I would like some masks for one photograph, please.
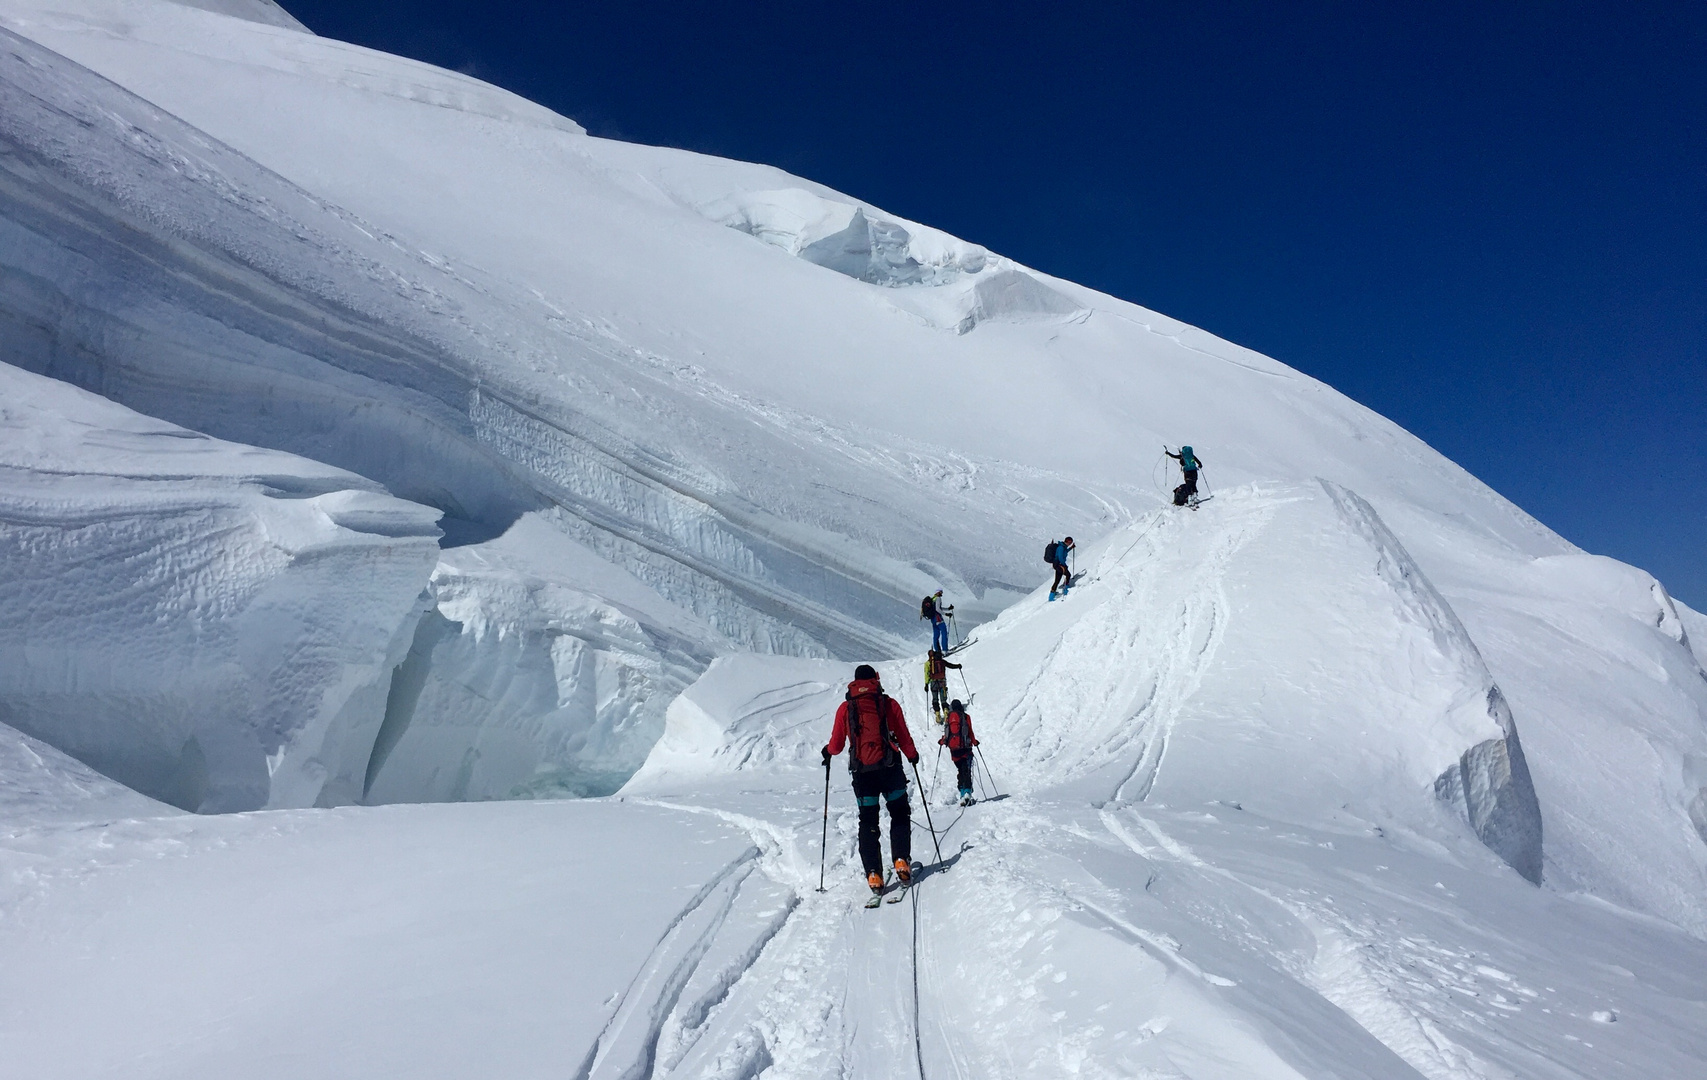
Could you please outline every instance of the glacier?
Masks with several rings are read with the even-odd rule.
[[[1706,1060],[1707,622],[1642,571],[1577,549],[1396,425],[1274,360],[775,168],[591,137],[574,121],[471,77],[314,36],[270,0],[0,0],[0,805],[8,814],[0,877],[0,1032],[28,1075],[269,1075],[1497,1077],[1693,1075]],[[914,794],[935,816],[941,862],[916,811],[915,854],[931,865],[908,906],[860,911],[847,781],[816,758],[854,661],[875,661],[927,750]],[[924,701],[918,597],[941,588],[972,644],[955,679],[985,742],[979,806],[952,807]],[[1195,444],[1215,497],[1194,512],[1168,508],[1162,444]],[[1078,536],[1078,582],[1064,602],[1046,600],[1040,540]]]

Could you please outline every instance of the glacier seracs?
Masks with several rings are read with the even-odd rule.
[[[1406,432],[1283,364],[777,169],[589,137],[574,121],[470,77],[304,34],[266,0],[0,0],[0,344],[5,397],[0,716],[53,745],[0,725],[2,1026],[31,1075],[110,1075],[149,1060],[169,1076],[327,1075],[354,1063],[421,1076],[566,1071],[583,1076],[1098,1075],[1445,1077],[1693,1075],[1707,1058],[1699,1007],[1707,917],[1707,623],[1642,571],[1578,551]],[[964,683],[988,751],[980,807],[933,803],[947,861],[900,911],[858,912],[846,780],[817,769],[816,749],[854,659],[875,659],[922,730],[917,597],[941,587],[978,634]],[[1164,509],[1162,442],[1202,451],[1216,498],[1194,514]],[[1038,546],[1067,531],[1080,537],[1083,579],[1064,604],[1043,599]],[[485,806],[341,806],[587,794],[605,797]],[[182,807],[271,811],[195,818],[126,790],[84,763]],[[817,893],[820,827],[827,833],[828,892]]]

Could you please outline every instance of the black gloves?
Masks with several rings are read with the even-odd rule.
[[[827,745],[821,749],[822,762],[826,770],[830,764],[832,756],[827,746]]]
[[[908,758],[909,763],[915,766],[919,763],[919,757],[916,753]]]

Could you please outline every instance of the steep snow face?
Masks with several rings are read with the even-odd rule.
[[[196,425],[326,457],[457,516],[486,521],[540,507],[480,493],[516,483],[573,511],[629,569],[748,646],[851,656],[902,652],[922,635],[912,604],[934,586],[965,587],[988,615],[1023,590],[1037,541],[1062,529],[1084,536],[1120,524],[1156,501],[1150,469],[1188,401],[1198,445],[1216,445],[1215,479],[1326,474],[1372,498],[1409,497],[1537,554],[1566,547],[1405,433],[1290,369],[1153,314],[1032,271],[776,169],[606,141],[484,108],[428,107],[361,81],[424,78],[417,64],[226,20],[195,27],[193,13],[145,0],[5,1],[5,24],[109,76],[201,129],[191,134],[102,97],[99,112],[166,141],[192,167],[168,171],[132,152],[122,131],[98,155],[45,134],[50,118],[24,118],[13,134],[90,183],[120,163],[149,199],[98,232],[190,231],[273,277],[310,258],[316,271],[288,282],[301,306],[354,308],[386,333],[342,320],[334,343],[313,324],[261,323],[250,306],[174,291],[193,312],[141,310],[123,297],[162,294],[145,264],[101,271],[101,288],[80,288],[44,253],[17,269],[42,285],[27,320],[37,331],[27,361],[154,411],[193,398]],[[364,384],[362,408],[303,397],[299,362],[282,347],[339,370],[314,379],[317,396],[359,377],[432,399],[433,424],[391,402],[409,395]],[[208,317],[252,340],[196,343],[204,362],[162,378],[157,351],[123,343],[182,337]],[[32,225],[59,252],[97,246],[81,217]],[[502,457],[480,481],[442,460],[467,440]],[[290,404],[289,423],[244,414],[237,404],[261,396]],[[210,134],[294,183],[265,176],[208,143]],[[209,197],[224,186],[247,192],[264,217]],[[65,73],[49,98],[94,94]],[[415,452],[396,462],[373,447],[405,445]],[[1040,418],[1035,401],[1051,392],[1055,415]],[[854,228],[857,243],[815,247]],[[223,86],[219,102],[195,88]]]
[[[1225,803],[1279,820],[1342,828],[1352,821],[1419,834],[1440,834],[1439,798],[1453,805],[1484,843],[1533,883],[1542,877],[1543,823],[1513,716],[1462,623],[1368,503],[1334,484],[1224,491],[1199,514],[1165,510],[1083,552],[1083,582],[1058,602],[1036,593],[976,631],[976,643],[955,655],[967,668],[950,674],[953,695],[971,701],[975,726],[1010,790],[1075,795],[1102,802]],[[762,668],[724,660],[670,708],[668,732],[633,783],[639,791],[675,772],[698,778],[807,762],[828,727],[796,718],[833,713],[847,669],[776,667],[773,690],[733,709],[729,694],[747,694]],[[916,728],[930,728],[918,665],[886,666],[886,686],[908,706]]]
[[[608,794],[633,773],[662,732],[664,708],[717,654],[733,650],[732,643],[622,570],[571,541],[544,515],[527,515],[494,541],[447,550],[431,578],[435,608],[419,624],[408,657],[397,670],[361,795],[364,802],[453,801],[520,796]]]
[[[225,443],[143,416],[78,389],[0,363],[0,631],[0,721],[59,747],[139,792],[187,809],[210,811],[312,805],[362,775],[394,667],[402,658],[437,551],[436,511],[393,498],[358,476],[288,455]]]
[[[10,827],[73,824],[129,818],[151,818],[178,814],[178,810],[140,795],[51,746],[0,723],[0,816]]]
[[[272,0],[168,0],[183,6],[221,14],[255,23],[306,33],[309,29]]]

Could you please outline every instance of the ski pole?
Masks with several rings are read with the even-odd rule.
[[[982,754],[981,747],[976,747],[977,752],[985,774],[989,779],[992,789],[996,790],[998,797],[1001,793],[995,784],[993,776],[989,772],[987,765],[987,761]]]
[[[830,782],[830,767],[828,762],[825,763],[825,773],[826,777],[824,801],[823,820],[821,839],[821,868],[819,892],[825,892],[824,879],[827,856],[827,821],[828,801]]]
[[[951,612],[949,615],[950,622],[953,627],[957,647],[965,641],[958,628],[958,624],[955,615]]]
[[[940,769],[940,759],[942,754],[943,746],[939,741],[939,752],[933,763],[933,781],[931,787],[933,792],[937,783]]]
[[[924,797],[922,780],[919,776],[916,760],[912,764],[916,779],[921,789],[921,804],[924,808],[927,820],[927,825],[931,834],[939,865],[943,861],[938,841],[934,829],[934,823],[931,817],[928,798]]]
[[[986,784],[988,771],[980,762],[976,772],[978,784],[985,800],[988,801],[989,797],[989,789],[994,786]]]

